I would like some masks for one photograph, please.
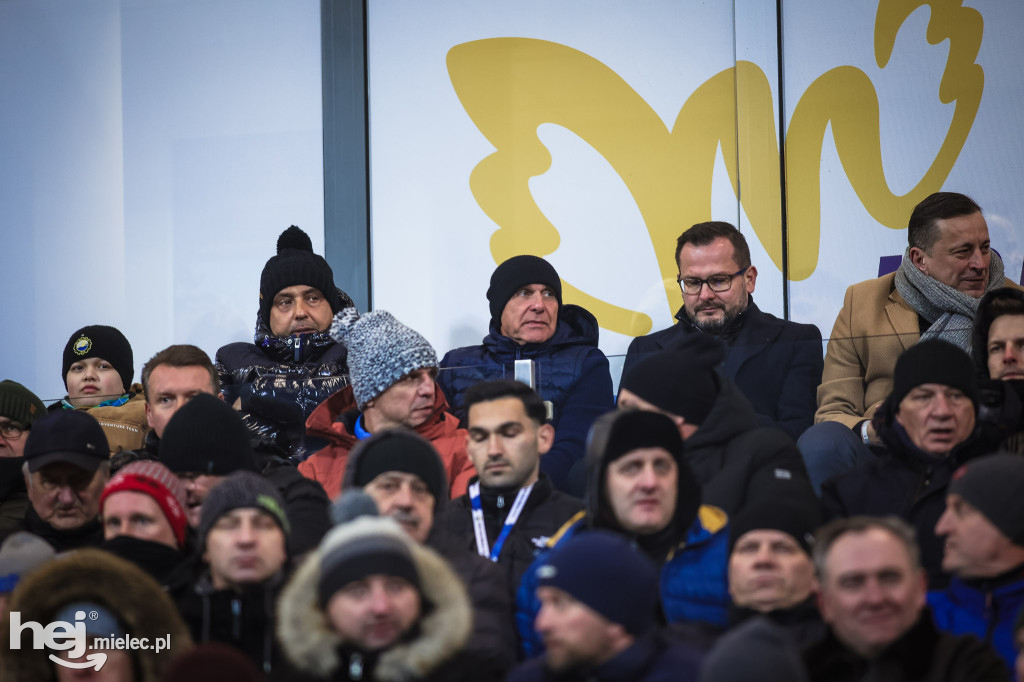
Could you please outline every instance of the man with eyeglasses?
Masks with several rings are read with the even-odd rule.
[[[29,430],[36,419],[46,414],[45,405],[37,396],[21,384],[11,380],[5,380],[0,383],[0,541],[21,528],[28,504],[28,499],[24,479],[21,473],[25,444]]]
[[[795,439],[813,423],[817,388],[821,380],[823,366],[821,333],[816,326],[783,320],[760,310],[752,299],[757,276],[746,240],[734,226],[724,222],[707,222],[694,225],[682,233],[677,241],[676,254],[683,305],[675,316],[678,323],[666,329],[634,339],[628,350],[623,369],[623,377],[644,356],[679,345],[696,333],[715,336],[726,345],[726,357],[719,369],[754,406],[760,426],[780,428]]]

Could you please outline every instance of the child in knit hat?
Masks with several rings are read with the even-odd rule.
[[[125,450],[139,449],[142,445],[148,425],[145,414],[145,404],[142,385],[132,383],[134,372],[132,348],[124,335],[116,328],[104,325],[90,325],[75,331],[66,343],[63,354],[62,374],[68,394],[55,409],[86,409],[103,427],[113,454]]]

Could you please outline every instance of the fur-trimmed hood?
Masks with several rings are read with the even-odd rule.
[[[76,602],[92,602],[109,609],[120,621],[129,637],[148,638],[152,646],[155,638],[170,635],[170,650],[157,653],[152,649],[129,652],[135,661],[139,681],[156,682],[161,679],[175,657],[191,648],[192,642],[188,631],[170,598],[151,577],[133,564],[101,550],[89,548],[75,551],[48,562],[20,581],[9,601],[9,610],[19,612],[22,624],[32,620],[45,625],[51,622],[63,607]],[[0,626],[0,679],[5,681],[26,680],[40,681],[56,679],[55,666],[48,658],[49,650],[31,648],[32,631],[23,631],[21,648],[13,651],[10,646],[10,618]]]
[[[318,549],[307,557],[284,590],[278,604],[277,632],[287,658],[299,671],[326,679],[335,674],[341,663],[338,648],[346,644],[332,629],[319,603],[318,589],[321,559],[328,552],[341,545],[364,537],[386,535],[399,539],[409,548],[419,574],[423,607],[417,635],[410,641],[401,642],[381,654],[374,675],[379,682],[397,682],[423,678],[461,651],[470,634],[472,614],[466,590],[447,563],[435,552],[412,541],[391,518],[361,517],[353,521],[334,528],[325,538]]]

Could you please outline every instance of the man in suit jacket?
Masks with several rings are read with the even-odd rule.
[[[818,390],[815,423],[798,441],[816,490],[825,479],[849,469],[871,456],[868,446],[882,444],[869,420],[892,389],[892,372],[899,355],[922,338],[939,338],[969,351],[972,322],[979,300],[986,292],[1004,286],[1016,286],[1003,277],[1003,264],[998,254],[990,250],[988,228],[979,206],[966,195],[949,192],[934,193],[917,205],[911,215],[908,228],[908,247],[897,272],[849,286],[828,344],[821,386]]]
[[[707,222],[692,226],[677,239],[676,258],[684,304],[677,314],[678,323],[667,329],[634,339],[628,349],[623,370],[624,377],[641,357],[680,344],[695,334],[711,334],[727,345],[726,357],[719,370],[733,382],[753,405],[761,426],[780,428],[795,439],[812,424],[816,404],[815,393],[822,376],[822,338],[817,326],[786,321],[759,310],[751,296],[755,288],[757,269],[751,264],[749,248],[742,234],[732,225],[722,222]]]

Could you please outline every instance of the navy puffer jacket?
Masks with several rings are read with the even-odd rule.
[[[568,492],[569,469],[583,456],[587,432],[596,418],[615,407],[608,360],[597,346],[599,330],[596,318],[582,307],[569,304],[560,306],[555,334],[546,342],[521,345],[503,335],[493,323],[481,345],[469,346],[449,351],[440,362],[441,371],[437,380],[454,414],[465,423],[464,393],[474,384],[481,381],[514,378],[514,361],[524,359],[535,360],[536,390],[541,397],[552,404],[553,416],[550,423],[555,427],[555,441],[550,451],[541,458],[541,470],[548,475],[557,489]]]

